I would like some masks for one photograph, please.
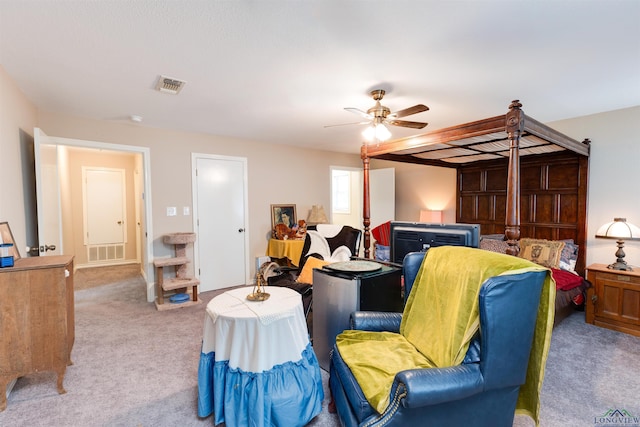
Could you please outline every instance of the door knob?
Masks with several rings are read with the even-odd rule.
[[[246,230],[243,228],[239,228],[238,231],[240,233],[244,232]]]
[[[43,245],[45,246],[40,246],[40,250],[41,254],[43,252],[50,251],[48,250],[54,251],[56,250],[56,246],[54,245]]]
[[[120,225],[122,224],[122,221],[117,221],[117,224]]]
[[[38,247],[33,247],[27,246],[26,249],[27,254],[31,255],[32,256],[36,256],[38,255],[40,251]]]

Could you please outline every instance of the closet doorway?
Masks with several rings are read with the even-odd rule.
[[[47,255],[53,250],[46,250],[55,247],[55,253],[75,255],[75,268],[93,265],[103,265],[129,263],[137,263],[146,282],[148,302],[152,302],[155,297],[153,266],[151,262],[152,238],[150,184],[148,173],[150,169],[149,148],[48,136],[36,127],[34,133],[35,182],[38,242],[27,242],[31,247],[38,248],[41,256]],[[94,168],[124,169],[126,185],[128,212],[121,225],[127,228],[126,236],[130,237],[121,248],[123,255],[119,260],[116,246],[103,245],[95,252],[93,261],[90,247],[86,244],[87,232],[84,222],[83,172],[82,166]]]

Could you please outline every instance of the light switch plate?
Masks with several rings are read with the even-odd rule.
[[[175,216],[177,215],[177,211],[176,207],[167,207],[167,216]]]
[[[186,216],[190,215],[190,207],[186,206],[184,206],[183,209],[183,215]]]

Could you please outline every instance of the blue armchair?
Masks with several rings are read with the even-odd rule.
[[[396,373],[389,397],[389,404],[381,413],[371,406],[354,375],[340,353],[338,346],[334,346],[331,358],[329,384],[333,402],[343,426],[406,426],[410,425],[431,426],[512,426],[520,389],[525,382],[536,324],[541,293],[546,275],[546,271],[528,271],[528,272],[490,277],[480,288],[478,300],[480,326],[470,343],[463,362],[459,365],[441,368],[410,369]],[[356,312],[351,317],[352,330],[399,332],[403,313]],[[425,253],[411,253],[406,256],[403,263],[406,302],[424,258]],[[537,422],[537,408],[527,413]],[[543,367],[548,345],[543,352]]]

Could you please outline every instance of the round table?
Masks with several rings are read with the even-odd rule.
[[[214,426],[224,422],[227,427],[253,425],[303,426],[321,412],[324,395],[319,364],[310,344],[300,294],[290,289],[278,287],[266,287],[265,291],[272,295],[265,301],[250,301],[245,298],[254,288],[248,286],[228,291],[212,299],[207,306],[198,377],[198,415],[203,418],[214,412]]]

